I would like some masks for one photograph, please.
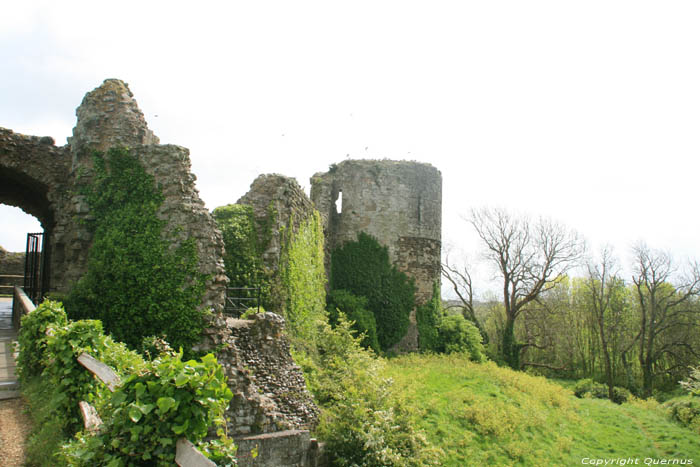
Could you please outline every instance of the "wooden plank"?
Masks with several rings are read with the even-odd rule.
[[[84,425],[85,429],[91,432],[97,431],[103,423],[96,410],[93,406],[88,403],[84,401],[79,401],[79,407],[84,421]]]
[[[114,392],[115,388],[121,384],[121,379],[110,367],[86,353],[82,353],[77,359],[79,363],[91,372],[110,389],[110,391]]]
[[[175,463],[181,467],[216,467],[216,464],[212,461],[208,459],[199,451],[195,447],[190,441],[184,438],[178,440],[176,447],[176,454]]]

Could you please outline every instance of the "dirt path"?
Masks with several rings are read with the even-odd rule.
[[[0,457],[3,467],[18,467],[23,465],[25,458],[25,444],[31,428],[31,424],[29,416],[24,412],[25,404],[21,398],[0,401]]]

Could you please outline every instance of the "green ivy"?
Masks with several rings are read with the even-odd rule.
[[[195,242],[190,238],[175,249],[164,233],[165,221],[158,218],[157,213],[164,199],[152,176],[147,173],[137,159],[126,149],[110,149],[105,157],[95,153],[93,181],[81,189],[90,207],[91,219],[87,223],[94,235],[86,273],[71,291],[66,301],[68,314],[72,319],[92,318],[101,320],[106,331],[133,348],[138,348],[144,336],[163,334],[174,347],[188,349],[199,340],[205,324],[203,311],[199,310],[205,288],[206,277],[198,272],[198,260]]]
[[[387,248],[381,245],[375,238],[361,231],[355,241],[347,242],[331,253],[331,290],[344,289],[355,295],[366,297],[368,301],[368,307],[374,314],[376,320],[378,339],[382,350],[388,350],[400,341],[406,333],[409,325],[409,315],[415,304],[415,287],[413,281],[390,264]]]
[[[252,206],[240,204],[231,204],[214,209],[212,214],[222,234],[225,248],[224,261],[226,273],[229,279],[229,287],[261,287],[261,297],[266,301],[270,294],[270,273],[266,270],[262,260],[262,255],[269,243],[271,236],[271,224],[275,214],[272,208],[265,222],[257,223]],[[262,306],[268,306],[266,302]]]
[[[330,292],[327,297],[327,308],[329,315],[330,324],[335,327],[338,324],[340,312],[344,313],[352,323],[352,328],[357,331],[361,339],[361,343],[364,348],[372,348],[376,353],[380,351],[379,343],[377,338],[376,325],[376,321],[373,313],[367,309],[367,304],[368,300],[364,297],[358,297],[347,291],[342,289],[338,289]]]
[[[443,312],[442,307],[440,286],[438,280],[433,283],[433,293],[430,301],[418,307],[416,316],[419,335],[419,346],[422,351],[436,351],[440,345],[438,332],[438,328],[440,324]]]
[[[319,213],[314,210],[312,215],[300,222],[296,232],[293,228],[294,219],[290,218],[288,226],[282,233],[282,252],[280,262],[280,273],[285,301],[284,313],[289,331],[294,338],[309,343],[315,340],[318,324],[327,320],[325,309],[326,305],[324,254],[323,229]]]

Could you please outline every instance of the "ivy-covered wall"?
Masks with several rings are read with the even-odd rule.
[[[186,240],[173,248],[172,236],[163,232],[167,222],[158,218],[157,214],[164,201],[163,193],[135,156],[126,149],[110,149],[105,156],[95,152],[92,175],[79,187],[90,208],[91,217],[86,221],[88,230],[93,233],[93,242],[89,252],[88,270],[71,291],[66,301],[67,311],[72,319],[100,319],[106,331],[133,348],[139,348],[145,336],[162,336],[176,348],[188,350],[200,340],[205,323],[204,312],[200,307],[207,277],[200,273],[196,246],[193,240]]]
[[[413,281],[390,263],[387,248],[383,246],[371,235],[360,232],[355,241],[349,241],[332,251],[330,281],[332,290],[346,290],[357,296],[366,297],[368,309],[374,313],[377,329],[377,335],[381,349],[385,351],[389,350],[401,341],[409,327],[409,317],[415,305],[415,287]]]
[[[316,320],[325,319],[325,297],[324,240],[320,215],[294,179],[274,174],[258,176],[247,193],[234,205],[229,205],[214,209],[214,216],[224,236],[226,273],[236,286],[249,287],[263,286],[263,304],[266,310],[281,314],[286,318],[288,330],[293,339],[306,340],[313,339],[313,328]]]

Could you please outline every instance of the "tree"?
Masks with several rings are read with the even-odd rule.
[[[609,400],[614,400],[614,386],[611,351],[609,337],[616,334],[615,322],[605,318],[619,310],[620,300],[615,300],[625,288],[624,281],[618,277],[615,260],[610,249],[606,247],[601,251],[599,263],[594,263],[590,260],[587,265],[587,275],[584,286],[589,298],[588,309],[592,315],[596,324],[604,361],[605,376],[608,389],[608,396]]]
[[[483,341],[484,346],[489,343],[489,337],[484,328],[476,316],[473,299],[473,288],[472,277],[466,264],[461,269],[450,264],[449,255],[446,255],[445,262],[441,264],[441,271],[442,275],[452,286],[454,292],[462,304],[460,307],[463,317],[473,323],[478,329]]]
[[[503,210],[486,208],[479,210],[472,210],[469,221],[485,245],[485,257],[497,267],[503,286],[503,300],[506,318],[502,336],[502,348],[503,358],[510,367],[516,369],[520,369],[520,352],[533,343],[517,343],[514,331],[516,320],[540,294],[552,288],[580,258],[584,250],[584,244],[577,234],[552,221],[540,218],[537,222],[531,222],[527,217],[516,217]]]
[[[650,249],[643,243],[634,248],[635,262],[633,280],[637,294],[639,310],[639,330],[635,340],[638,344],[638,356],[642,374],[642,393],[646,398],[652,395],[654,377],[658,373],[654,370],[664,356],[677,357],[679,350],[686,350],[697,356],[699,351],[690,340],[676,338],[670,339],[664,338],[671,334],[683,334],[688,326],[694,323],[686,318],[698,314],[698,308],[692,300],[700,295],[700,268],[697,262],[691,263],[689,269],[683,274],[678,274],[671,258],[667,253]],[[678,286],[671,283],[673,279],[677,280]]]

